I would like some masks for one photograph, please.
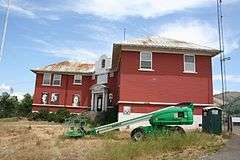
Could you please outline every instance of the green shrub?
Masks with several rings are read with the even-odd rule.
[[[49,113],[47,109],[41,108],[43,109],[40,109],[39,113],[38,111],[38,119],[37,120],[47,121]]]
[[[0,118],[7,118],[16,116],[16,108],[19,104],[18,100],[16,96],[10,96],[7,92],[3,92],[1,96],[0,94]]]
[[[49,113],[48,112],[47,121],[50,122],[56,121],[56,114],[53,112]]]
[[[28,120],[32,121],[36,121],[39,120],[39,113],[37,112],[33,112],[28,116]]]
[[[23,99],[20,101],[19,105],[16,106],[16,113],[18,117],[25,117],[29,115],[31,113],[32,109],[32,98],[30,94],[25,94]]]
[[[66,120],[65,119],[70,117],[71,116],[77,116],[75,115],[70,115],[70,113],[67,109],[63,108],[59,109],[55,114],[55,112],[51,112],[51,113],[47,110],[43,108],[38,112],[35,112],[31,113],[29,117],[28,116],[28,120],[32,120],[36,121],[38,120],[52,122],[62,123]]]
[[[55,122],[62,123],[66,120],[65,119],[70,117],[70,113],[66,108],[62,108],[58,110],[55,114]]]

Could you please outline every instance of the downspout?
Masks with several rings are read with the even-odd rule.
[[[67,103],[68,93],[67,95],[68,83],[68,78],[69,78],[67,74],[66,76],[66,82],[65,93],[64,106],[66,107]]]

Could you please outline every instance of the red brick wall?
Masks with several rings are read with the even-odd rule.
[[[42,83],[43,78],[43,74],[39,73],[40,74],[36,74],[36,79],[35,90],[34,94],[33,103],[40,104],[41,104],[41,97],[43,92],[47,92],[48,94],[48,102],[50,102],[51,97],[51,93],[59,93],[59,104],[62,104],[62,106],[65,102],[65,96],[64,96],[66,93],[67,79],[68,79],[67,75],[62,75],[62,82],[61,86],[43,86]]]
[[[68,106],[69,111],[74,112],[80,112],[87,109],[86,107],[90,107],[91,105],[91,92],[90,87],[95,84],[96,84],[96,78],[93,80],[91,75],[87,76],[83,76],[82,81],[82,85],[75,85],[73,84],[74,76],[72,75],[62,75],[62,77],[61,86],[44,86],[42,85],[43,75],[42,73],[38,73],[37,75],[36,73],[36,78],[35,91],[33,101],[34,104],[42,104],[41,100],[42,94],[43,92],[47,92],[49,96],[48,97],[48,102],[50,103],[52,93],[58,93],[59,95],[59,104],[57,104],[62,106],[56,106],[46,105],[46,106],[49,110],[50,111],[55,111],[64,106]],[[113,77],[108,76],[108,82],[107,86],[109,89],[109,93],[112,93],[114,99],[113,104],[114,106],[117,101],[117,89],[115,89],[115,84],[117,80],[117,72],[115,72]],[[71,107],[72,105],[73,94],[79,94],[80,96],[80,106],[84,108],[81,108]],[[37,111],[44,106],[34,105],[33,107],[33,111]]]
[[[129,101],[152,102],[175,103],[190,101],[194,103],[203,104],[208,104],[213,102],[212,97],[212,78],[211,61],[211,57],[196,55],[196,68],[197,74],[183,73],[183,54],[175,54],[153,53],[153,71],[145,72],[147,71],[138,71],[139,65],[139,52],[122,51],[120,65],[120,101]]]

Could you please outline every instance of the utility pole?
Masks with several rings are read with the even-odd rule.
[[[220,55],[220,65],[221,75],[222,91],[222,97],[223,107],[225,104],[225,88],[226,90],[225,86],[226,82],[225,83],[226,78],[225,71],[225,63],[224,58],[225,60],[224,51],[224,47],[223,32],[222,17],[223,19],[222,12],[222,0],[217,0],[217,12],[218,28],[219,45]]]
[[[7,5],[6,13],[4,18],[3,29],[1,40],[0,53],[0,62],[1,62],[3,55],[4,48],[6,35],[8,23],[8,20],[10,8],[10,0],[8,0]]]
[[[231,57],[225,57],[224,50],[224,41],[223,26],[223,22],[222,5],[222,0],[217,0],[217,9],[218,27],[219,42],[220,54],[220,59],[221,71],[222,89],[222,93],[223,107],[226,107],[226,93],[227,89],[226,72],[226,61],[231,59],[229,58]],[[232,121],[231,117],[227,112],[227,130],[228,132],[232,132]]]

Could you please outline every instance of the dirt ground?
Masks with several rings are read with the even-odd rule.
[[[117,134],[109,135],[105,137],[104,136],[86,137],[82,139],[66,139],[62,134],[68,129],[63,125],[46,122],[38,122],[24,120],[8,122],[9,121],[0,121],[0,160],[72,160],[99,159],[104,159],[98,156],[97,152],[100,149],[105,147],[107,143],[105,142],[110,142],[118,145],[129,141],[129,133],[125,132],[117,132]],[[189,160],[190,158],[189,154],[196,156],[195,154],[200,155],[204,153],[200,150],[195,150],[190,148],[181,153],[182,157],[188,157]],[[163,159],[176,159],[176,156],[170,154],[170,157]],[[147,158],[147,154],[145,157],[139,159],[153,159],[151,158]]]
[[[3,160],[57,160],[59,159],[64,160],[76,160],[80,158],[84,160],[88,158],[89,151],[93,148],[101,147],[103,141],[99,138],[83,139],[64,139],[63,134],[66,129],[63,125],[53,124],[55,123],[40,122],[22,121],[17,122],[0,122],[0,159]]]

